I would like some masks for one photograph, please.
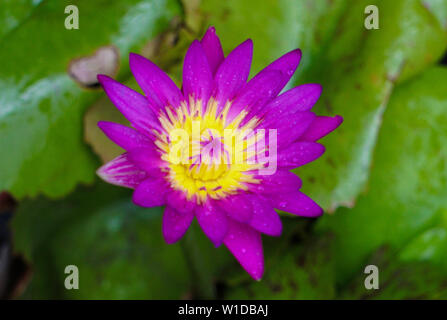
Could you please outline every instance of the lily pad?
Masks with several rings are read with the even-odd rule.
[[[415,79],[399,86],[393,94],[387,110],[384,115],[383,124],[378,140],[374,156],[373,168],[367,194],[360,197],[354,209],[341,208],[333,215],[326,215],[320,221],[320,230],[331,230],[337,234],[335,245],[335,256],[338,282],[343,283],[362,267],[369,255],[381,245],[389,245],[392,250],[400,250],[411,239],[429,228],[438,226],[447,209],[447,132],[444,127],[447,120],[447,68],[435,67],[428,70]]]
[[[429,263],[420,261],[408,261],[404,262],[399,259],[385,246],[376,251],[367,265],[376,265],[379,271],[378,275],[379,289],[366,289],[364,283],[368,274],[359,272],[357,277],[351,281],[350,285],[340,294],[339,298],[344,299],[393,299],[397,300],[436,299],[447,299],[447,276],[443,270]]]
[[[27,200],[21,204],[13,222],[15,233],[15,250],[24,253],[26,258],[33,265],[33,278],[23,298],[117,299],[176,299],[190,295],[191,281],[190,272],[180,244],[168,245],[164,242],[161,231],[161,218],[162,208],[146,209],[135,206],[130,200],[129,190],[100,183],[96,187],[82,188],[64,200],[50,201],[42,198],[37,200]],[[64,272],[67,265],[76,265],[79,271],[79,290],[67,290],[64,285],[66,275]]]
[[[65,6],[73,3],[69,1],[44,1],[34,8],[30,15],[18,14],[23,20],[0,39],[2,46],[0,58],[4,62],[0,71],[0,149],[9,151],[0,159],[0,190],[9,190],[15,197],[34,196],[41,193],[53,197],[61,196],[72,190],[77,183],[92,183],[98,162],[84,142],[82,136],[82,116],[87,107],[98,98],[99,93],[79,86],[69,75],[67,70],[71,61],[78,58],[91,56],[100,47],[112,45],[118,50],[120,65],[128,65],[128,51],[139,51],[148,41],[167,28],[174,17],[181,15],[180,4],[174,0],[128,0],[115,2],[82,0],[76,2],[79,12],[79,29],[66,30],[63,23],[68,15],[64,13]],[[129,73],[128,67],[122,67],[117,76],[122,77]],[[9,12],[14,8],[9,4]],[[100,12],[101,19],[97,19]],[[20,3],[14,3],[19,7]]]
[[[447,249],[447,228],[439,226],[430,229],[422,233],[410,241],[399,254],[400,259],[403,261],[416,261],[427,262],[442,269],[447,272],[447,262],[445,258],[445,253]]]
[[[0,3],[0,22],[2,26],[0,30],[0,42],[3,36],[7,34],[15,28],[19,27],[23,20],[24,20],[32,14],[34,8],[42,2],[42,0],[5,0]]]
[[[418,74],[429,66],[437,62],[445,51],[447,44],[447,28],[423,5],[422,1],[365,1],[351,2],[337,25],[333,37],[323,46],[317,60],[297,82],[317,82],[323,85],[323,93],[315,109],[317,113],[333,115],[338,114],[344,116],[344,122],[340,128],[321,141],[327,146],[327,153],[320,159],[296,171],[304,180],[303,191],[308,193],[327,210],[333,211],[340,205],[352,207],[358,195],[365,190],[370,174],[372,159],[384,112],[396,84],[400,83]],[[368,30],[363,26],[365,17],[364,10],[367,5],[377,5],[379,12],[379,29]],[[447,11],[447,1],[438,4],[440,10]]]
[[[334,264],[332,258],[332,250],[333,236],[329,233],[317,238],[309,234],[310,221],[291,218],[282,218],[286,230],[281,239],[264,237],[265,249],[265,273],[262,280],[256,283],[243,274],[238,277],[234,275],[225,282],[228,287],[225,292],[225,298],[230,299],[331,299],[335,297],[335,281]]]
[[[251,74],[254,75],[268,64],[288,51],[301,48],[303,52],[303,58],[297,73],[303,72],[310,64],[315,63],[315,55],[321,45],[326,42],[335,28],[335,24],[347,3],[345,0],[323,1],[302,0],[296,1],[279,0],[281,1],[232,0],[226,1],[210,0],[201,2],[199,11],[204,17],[205,24],[214,25],[221,40],[223,48],[226,53],[248,38],[252,39],[254,43],[254,50]]]

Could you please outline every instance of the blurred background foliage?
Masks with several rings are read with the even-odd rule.
[[[447,129],[447,70],[441,62],[447,47],[447,0],[226,0],[93,0],[3,0],[0,4],[0,135],[0,188],[15,199],[16,206],[6,205],[0,196],[0,217],[3,224],[10,220],[10,229],[0,234],[0,252],[15,252],[0,268],[0,296],[17,298],[122,299],[230,298],[267,299],[433,299],[447,298]],[[126,123],[96,83],[83,82],[72,68],[77,61],[100,61],[99,48],[111,48],[115,58],[105,68],[113,77],[139,91],[129,71],[128,52],[138,52],[155,61],[180,85],[182,60],[189,43],[202,35],[210,24],[216,27],[226,53],[248,37],[254,40],[253,75],[272,60],[295,48],[301,48],[303,56],[300,66],[289,87],[308,82],[322,83],[324,91],[315,109],[321,115],[342,115],[345,121],[339,129],[323,140],[328,150],[322,158],[296,171],[304,180],[303,190],[319,202],[328,212],[318,220],[283,217],[285,229],[282,238],[264,238],[266,270],[263,281],[252,281],[224,248],[215,249],[195,224],[179,244],[165,245],[161,233],[161,208],[147,209],[136,207],[130,202],[130,191],[102,183],[95,176],[96,167],[120,153],[120,149],[107,140],[95,125],[99,119]],[[80,290],[64,290],[65,265],[78,265],[80,273]],[[367,264],[376,264],[380,271],[380,290],[366,290],[364,269]],[[380,30],[364,29],[365,7],[372,4],[379,7]],[[64,29],[65,7],[71,3],[79,7],[79,30]],[[22,257],[24,267],[17,269],[16,257]]]

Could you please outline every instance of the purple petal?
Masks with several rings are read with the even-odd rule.
[[[203,104],[204,109],[210,96],[213,85],[213,78],[207,58],[199,40],[193,41],[188,50],[185,57],[183,69],[183,88],[184,96],[189,102],[189,97],[191,96],[195,98],[195,100],[201,100]]]
[[[233,100],[238,92],[246,82],[249,75],[252,58],[253,48],[252,40],[248,39],[233,50],[222,63],[217,70],[215,77],[215,86],[213,95],[219,103],[219,107],[218,112],[222,109],[227,101]]]
[[[120,124],[111,122],[103,121],[98,121],[98,127],[104,132],[107,137],[123,149],[127,150],[144,147],[147,148],[151,148],[154,146],[152,141],[146,136],[133,129]]]
[[[143,133],[149,133],[154,129],[160,130],[160,124],[152,109],[148,100],[143,95],[104,75],[98,75],[98,79],[110,99],[119,110],[131,123],[135,128]]]
[[[297,142],[292,144],[288,147],[284,149],[279,152],[277,160],[278,167],[287,168],[295,168],[306,164],[313,161],[318,158],[324,153],[325,149],[323,145],[317,143],[311,142]]]
[[[289,171],[285,170],[278,170],[275,174],[271,175],[260,175],[255,177],[260,180],[260,184],[250,184],[250,191],[257,193],[263,194],[278,193],[287,193],[299,190],[302,184],[301,179],[295,174]]]
[[[278,94],[284,87],[288,82],[296,70],[298,66],[301,59],[302,54],[300,49],[296,49],[285,54],[273,62],[265,68],[259,72],[257,76],[261,76],[264,72],[268,72],[273,70],[277,70],[281,72],[284,76],[279,86],[280,88]]]
[[[192,201],[187,199],[183,192],[176,190],[171,190],[173,191],[166,195],[167,204],[176,210],[181,213],[188,213],[192,211],[194,211],[196,204]]]
[[[175,84],[166,74],[166,73],[151,61],[135,53],[130,53],[129,60],[130,68],[137,82],[151,103],[158,108],[163,108],[169,105],[173,107],[178,107],[183,99],[183,96],[181,92]]]
[[[226,212],[229,217],[237,221],[242,222],[247,222],[251,219],[252,215],[252,211],[253,209],[249,197],[243,194],[236,195],[231,195],[219,201],[219,204],[224,211]]]
[[[316,116],[311,112],[298,112],[278,121],[269,123],[261,123],[259,128],[277,129],[277,148],[281,149],[288,146],[302,136],[311,125],[314,120]]]
[[[277,209],[297,215],[307,217],[317,217],[323,215],[323,209],[310,198],[304,194],[298,191],[294,192],[285,194],[278,194],[272,195],[269,199],[274,207]]]
[[[273,71],[265,71],[251,79],[240,91],[232,104],[227,117],[227,123],[229,123],[244,109],[251,111],[250,114],[256,114],[258,110],[275,97],[281,91],[284,75],[279,71],[271,70]]]
[[[229,219],[229,224],[228,232],[225,238],[224,243],[245,270],[256,280],[260,280],[263,274],[264,269],[263,252],[261,234],[257,231],[246,225]]]
[[[282,224],[280,218],[278,214],[271,205],[268,200],[263,199],[260,197],[253,197],[252,206],[253,204],[253,215],[249,225],[258,231],[271,236],[280,236],[282,232]]]
[[[166,167],[167,163],[160,159],[160,155],[157,151],[152,148],[136,148],[138,149],[133,149],[128,152],[128,159],[134,163],[137,167],[151,174],[151,175],[155,174],[160,171],[160,168]]]
[[[125,153],[112,160],[101,167],[97,170],[97,174],[105,181],[111,184],[117,185],[130,188],[136,188],[141,182],[147,178],[147,173],[140,169],[136,167],[133,163],[128,160],[126,152]]]
[[[191,211],[187,213],[181,213],[169,206],[166,206],[163,216],[162,228],[162,232],[165,240],[168,244],[174,243],[181,239],[189,227],[191,223],[194,216],[193,212]]]
[[[224,239],[228,229],[228,220],[225,214],[209,202],[204,204],[196,207],[196,216],[198,222],[205,234],[213,243],[217,247],[221,245]]]
[[[316,141],[320,139],[328,134],[334,130],[339,126],[340,126],[343,121],[342,117],[337,115],[336,117],[319,116],[316,118],[307,130],[299,140],[306,141]]]
[[[320,84],[304,84],[289,90],[280,95],[263,108],[264,120],[266,122],[272,122],[277,121],[280,119],[286,119],[286,117],[297,112],[309,111],[317,101],[321,94],[322,88]]]
[[[220,41],[217,35],[214,27],[210,27],[206,32],[201,41],[201,43],[206,55],[213,75],[215,74],[218,68],[224,59],[224,55]]]
[[[135,204],[144,207],[152,207],[164,205],[165,201],[166,185],[163,179],[159,178],[150,178],[143,181],[134,191],[132,199]]]

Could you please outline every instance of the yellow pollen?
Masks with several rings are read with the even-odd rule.
[[[260,183],[253,175],[259,169],[265,164],[256,162],[256,155],[260,152],[265,152],[266,148],[257,151],[256,142],[264,138],[264,132],[255,130],[260,119],[254,118],[241,125],[248,111],[243,111],[230,123],[226,124],[226,119],[231,103],[227,103],[220,114],[217,114],[217,103],[214,99],[210,99],[205,107],[200,100],[196,101],[191,98],[188,105],[183,102],[179,108],[168,107],[158,116],[164,132],[156,132],[157,139],[156,144],[162,152],[162,159],[168,162],[167,170],[167,178],[172,188],[183,191],[189,199],[195,199],[199,204],[204,202],[207,198],[220,199],[248,188],[247,183]]]

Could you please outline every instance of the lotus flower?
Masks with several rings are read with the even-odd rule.
[[[280,94],[294,73],[301,58],[301,51],[297,49],[285,54],[248,80],[254,45],[250,39],[240,44],[225,57],[215,30],[212,26],[200,41],[193,41],[186,54],[183,67],[183,82],[181,90],[155,63],[132,52],[129,58],[131,71],[145,96],[104,75],[99,75],[98,79],[110,99],[131,124],[133,128],[114,123],[101,121],[97,124],[109,138],[126,152],[98,169],[99,176],[109,183],[134,189],[132,202],[143,207],[165,206],[162,224],[162,231],[165,241],[170,244],[178,241],[185,233],[195,217],[203,231],[216,247],[224,244],[248,273],[257,281],[262,277],[264,269],[261,235],[281,236],[282,224],[276,209],[306,217],[318,217],[324,212],[314,201],[300,191],[302,181],[290,170],[315,160],[325,152],[324,146],[316,142],[339,126],[342,121],[341,117],[316,116],[311,109],[318,99],[322,89],[319,84],[303,84]]]

